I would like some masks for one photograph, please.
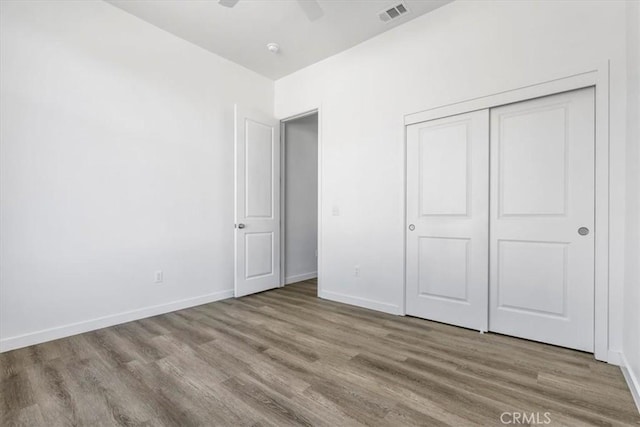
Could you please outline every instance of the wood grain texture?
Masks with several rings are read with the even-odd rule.
[[[400,317],[319,299],[314,280],[247,297],[217,302],[0,354],[0,426],[112,426],[116,425],[165,426],[355,426],[360,425],[393,426],[415,425],[436,426],[499,425],[502,412],[548,413],[553,425],[640,425],[640,418],[619,368],[595,361],[590,354],[494,334],[486,334],[410,317]]]

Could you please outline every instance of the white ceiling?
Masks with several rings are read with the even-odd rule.
[[[385,24],[378,17],[378,12],[390,6],[397,4],[398,0],[318,0],[325,15],[313,22],[309,21],[296,0],[240,0],[233,9],[218,5],[218,0],[106,0],[111,4],[175,35],[272,79],[277,79],[344,50],[372,37],[448,3],[453,0],[404,0],[409,12],[397,19]],[[266,48],[266,43],[275,42],[282,46],[279,54],[271,54]]]

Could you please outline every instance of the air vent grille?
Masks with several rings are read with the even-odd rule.
[[[380,20],[386,23],[398,18],[405,14],[407,14],[409,11],[405,4],[401,2],[393,6],[386,8],[378,13]]]

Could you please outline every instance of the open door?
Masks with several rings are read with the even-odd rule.
[[[235,110],[235,298],[278,287],[280,283],[280,153],[279,122],[272,117],[253,111],[248,111],[236,105]]]

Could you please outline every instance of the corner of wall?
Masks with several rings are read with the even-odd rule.
[[[627,90],[626,94],[627,100],[626,135],[627,162],[626,179],[627,183],[626,194],[627,203],[626,212],[625,272],[623,318],[623,340],[620,366],[639,411],[640,411],[640,314],[638,310],[640,299],[640,173],[638,166],[640,159],[640,124],[637,120],[640,108],[640,3],[631,1],[626,3],[626,20]]]
[[[631,366],[626,359],[624,352],[621,356],[621,364],[620,366],[624,377],[628,385],[637,408],[640,413],[640,377],[638,372],[633,371]]]

